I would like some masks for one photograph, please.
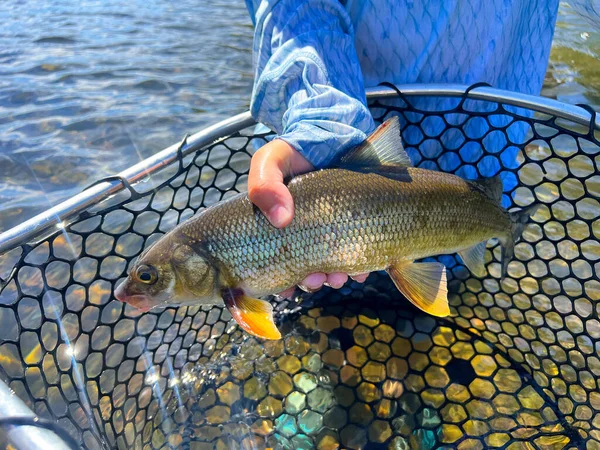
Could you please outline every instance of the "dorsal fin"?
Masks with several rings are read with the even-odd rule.
[[[400,133],[400,125],[398,117],[394,116],[386,121],[381,125],[361,144],[351,150],[340,158],[335,165],[339,167],[353,168],[357,169],[370,168],[372,171],[378,167],[384,166],[389,168],[394,167],[406,167],[411,166],[411,160],[402,145]]]
[[[471,185],[486,195],[489,199],[493,201],[497,204],[501,203],[503,191],[503,183],[499,174],[495,176],[490,178],[483,178],[471,181],[470,180]]]

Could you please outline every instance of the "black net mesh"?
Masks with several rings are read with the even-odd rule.
[[[188,157],[147,181],[129,188],[36,242],[16,248],[0,258],[0,376],[39,416],[53,419],[85,448],[286,449],[370,449],[497,448],[520,449],[600,448],[600,359],[599,284],[600,192],[600,146],[592,131],[564,120],[496,104],[474,110],[462,99],[456,99],[448,111],[424,111],[416,107],[418,100],[402,95],[395,101],[373,103],[374,116],[379,122],[390,114],[399,114],[408,151],[419,166],[449,170],[468,177],[502,172],[505,186],[504,206],[525,206],[535,201],[543,204],[526,230],[504,281],[499,280],[499,247],[490,241],[487,253],[489,276],[473,278],[454,255],[439,258],[450,270],[452,318],[438,319],[421,314],[402,298],[386,275],[372,274],[365,286],[351,282],[339,291],[324,289],[315,295],[275,301],[283,341],[262,342],[241,332],[225,308],[196,306],[165,309],[142,314],[114,299],[113,290],[142,249],[184,219],[229,195],[244,190],[251,154],[266,138],[247,129]],[[420,129],[430,121],[439,121],[445,131],[434,137]],[[449,132],[460,139],[454,149],[444,144]],[[483,150],[492,133],[500,143],[496,148]],[[516,140],[509,127],[519,127],[524,138]]]

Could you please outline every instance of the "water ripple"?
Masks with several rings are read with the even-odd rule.
[[[48,1],[0,2],[0,182],[0,231],[19,223],[74,194],[98,178],[118,172],[180,139],[183,135],[247,109],[252,83],[251,49],[252,26],[243,2],[236,0],[203,0],[124,2],[116,0]]]
[[[48,37],[40,38],[33,41],[33,43],[38,44],[75,44],[77,41],[74,39],[66,37],[56,36],[50,36]]]

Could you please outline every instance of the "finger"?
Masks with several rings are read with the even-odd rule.
[[[276,139],[265,145],[255,153],[251,160],[248,184],[249,199],[257,206],[274,226],[281,228],[290,224],[294,214],[294,206],[293,199],[283,181],[286,176],[295,175],[309,171],[313,169],[312,165],[297,151],[284,140]]]
[[[323,273],[315,273],[307,276],[299,285],[300,288],[307,291],[314,291],[320,289],[327,279],[327,275]]]
[[[370,274],[368,273],[362,273],[364,274],[360,274],[352,276],[350,277],[355,281],[356,281],[360,283],[364,283]]]
[[[295,286],[293,286],[279,293],[278,296],[289,299],[291,299],[293,295],[295,292]]]
[[[332,273],[327,275],[327,280],[325,284],[333,288],[338,289],[342,287],[347,281],[349,276],[345,273]]]
[[[248,192],[250,200],[263,212],[267,218],[275,227],[280,228],[287,226],[292,220],[294,212],[293,200],[289,191],[283,183],[284,175],[281,169],[281,161],[276,153],[271,152],[269,148],[265,146],[258,151],[253,157],[251,161],[248,183]]]

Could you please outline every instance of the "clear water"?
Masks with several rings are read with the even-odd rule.
[[[13,1],[0,2],[0,166],[0,229],[4,230],[76,193],[98,178],[118,172],[180,139],[183,135],[247,109],[252,85],[251,47],[253,30],[244,3],[238,0],[202,0],[125,2],[113,0],[83,0]]]
[[[0,3],[0,174],[0,231],[9,228],[78,192],[96,179],[116,173],[180,139],[183,135],[247,109],[252,85],[251,47],[253,29],[243,2],[238,0],[201,0],[125,2],[113,0],[48,0],[44,2],[8,0]],[[600,35],[592,25],[562,4],[551,60],[543,94],[567,102],[600,105]]]

